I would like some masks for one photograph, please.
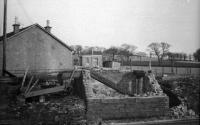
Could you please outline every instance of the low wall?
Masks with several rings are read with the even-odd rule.
[[[85,89],[86,97],[86,103],[87,109],[86,113],[87,119],[92,121],[97,119],[99,118],[105,120],[119,119],[140,118],[157,117],[164,116],[168,115],[169,111],[169,99],[166,95],[161,96],[157,96],[139,97],[127,97],[127,95],[123,97],[108,97],[110,96],[102,97],[94,97],[94,93],[92,87],[92,80],[90,76],[90,72],[88,71],[84,71],[83,74],[83,84]]]
[[[199,76],[200,74],[200,68],[183,67],[158,67],[152,66],[151,68],[156,75],[167,74],[171,74],[175,73],[173,74],[184,75],[190,75]],[[143,70],[147,71],[149,70],[149,66],[121,66],[121,68],[119,69],[124,70]]]
[[[199,125],[199,119],[197,118],[198,119],[194,118],[196,119],[183,119],[167,120],[163,120],[149,121],[143,122],[145,121],[141,122],[137,122],[121,123],[110,123],[106,125]]]
[[[155,96],[153,97],[136,97],[116,98],[92,98],[88,98],[87,101],[87,119],[89,120],[93,120],[99,118],[106,120],[115,119],[121,119],[126,118],[124,119],[133,118],[143,118],[160,116],[164,116],[168,114],[168,107],[169,101],[167,96]]]

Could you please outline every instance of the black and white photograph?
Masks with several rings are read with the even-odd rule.
[[[0,0],[0,125],[199,125],[200,63],[200,0]]]

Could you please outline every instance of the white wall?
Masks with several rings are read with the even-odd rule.
[[[185,75],[192,75],[199,76],[200,74],[200,68],[196,68],[184,67],[175,67],[173,68],[173,72],[172,71],[172,67],[151,67],[155,74],[172,74],[174,72],[174,74]],[[148,71],[149,69],[149,67],[147,66],[121,66],[121,69],[124,70],[143,70]]]

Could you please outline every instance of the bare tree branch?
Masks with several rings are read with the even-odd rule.
[[[164,42],[158,43],[159,42],[154,42],[148,45],[148,47],[150,52],[157,56],[159,64],[160,64],[165,56],[167,56],[168,51],[169,53],[170,44]]]

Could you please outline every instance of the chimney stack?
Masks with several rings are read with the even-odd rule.
[[[51,32],[51,28],[53,28],[49,26],[50,22],[48,19],[46,23],[48,24],[46,25],[48,26],[44,27],[46,31],[50,33]]]
[[[19,25],[18,20],[16,16],[15,19],[15,23],[13,25],[13,31],[15,34],[19,32],[20,31],[19,27],[20,29],[20,23]]]

